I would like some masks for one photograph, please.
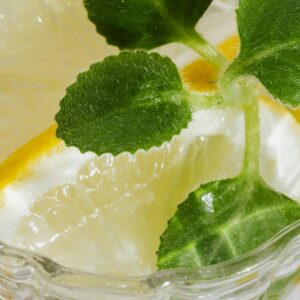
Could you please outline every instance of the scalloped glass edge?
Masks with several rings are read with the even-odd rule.
[[[178,269],[162,271],[141,277],[132,277],[108,275],[100,275],[72,270],[55,263],[49,259],[24,250],[19,249],[0,243],[0,299],[12,297],[19,299],[139,299],[196,299],[233,299],[257,299],[271,287],[271,292],[285,293],[283,285],[299,284],[300,270],[300,220],[287,227],[270,240],[257,249],[235,259],[201,269]],[[276,289],[276,284],[271,286],[275,279],[280,287]]]

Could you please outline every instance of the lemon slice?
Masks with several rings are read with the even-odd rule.
[[[86,69],[93,63],[100,60],[114,51],[112,47],[107,46],[104,39],[96,33],[95,27],[88,19],[81,0],[53,0],[49,1],[39,0],[10,0],[0,2],[0,127],[1,146],[0,157],[0,162],[14,150],[41,132],[41,128],[48,128],[53,122],[53,117],[59,108],[58,103],[65,93],[65,88],[75,81],[77,74]]]

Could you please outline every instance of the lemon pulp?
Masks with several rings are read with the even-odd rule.
[[[78,73],[88,68],[90,64],[100,60],[105,56],[115,51],[113,47],[107,46],[104,38],[98,35],[92,23],[87,19],[82,0],[53,0],[49,1],[39,0],[12,0],[10,1],[0,1],[0,131],[1,143],[0,162],[4,160],[10,153],[34,137],[53,123],[53,117],[59,108],[59,100],[64,96],[66,87],[74,82]]]

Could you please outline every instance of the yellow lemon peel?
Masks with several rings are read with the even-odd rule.
[[[220,44],[218,48],[223,55],[230,61],[234,61],[233,60],[237,55],[239,51],[240,47],[240,41],[238,36],[234,35],[235,36],[230,37]]]
[[[18,179],[19,177],[24,175],[28,170],[28,166],[36,159],[50,150],[57,146],[60,142],[60,140],[56,138],[55,133],[57,126],[56,123],[26,144],[19,148],[8,157],[0,166],[0,172],[1,176],[0,181],[0,189],[1,189],[8,184]]]
[[[181,73],[183,81],[190,91],[203,91],[207,92],[216,90],[216,77],[217,75],[215,69],[206,61],[202,59],[199,59],[194,62],[188,65],[183,69]]]
[[[213,66],[203,59],[198,59],[185,67],[181,72],[182,78],[184,82],[189,89],[193,91],[198,91],[207,92],[216,90],[217,86],[216,87],[217,73]],[[239,50],[240,44],[238,36],[232,36],[219,45],[219,49],[224,56],[230,61],[234,59],[237,54]]]

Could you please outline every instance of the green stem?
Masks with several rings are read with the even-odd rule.
[[[215,92],[190,92],[189,95],[189,103],[193,111],[197,111],[205,109],[216,109],[225,108],[229,106],[224,102],[222,97],[219,93]]]
[[[252,84],[251,84],[244,89],[243,90],[243,99],[242,100],[245,117],[245,150],[242,174],[253,176],[259,175],[260,171],[260,128],[259,107],[255,93],[254,94]],[[200,35],[195,30],[193,32],[181,40],[182,43],[190,47],[196,51],[217,69],[217,71],[221,73],[225,71],[228,66],[228,62],[225,58],[215,47],[210,44]],[[221,96],[213,98],[213,94],[209,97],[200,97],[200,95],[193,95],[190,100],[192,106],[197,109],[214,106],[228,106],[228,105]],[[231,85],[226,81],[226,77],[225,75],[224,82],[225,87]]]
[[[259,175],[260,169],[260,124],[259,111],[259,107],[257,99],[253,93],[248,93],[248,99],[243,106],[245,118],[245,151],[243,168],[242,173],[252,176],[255,175]]]
[[[185,37],[181,39],[180,43],[181,42],[187,46],[193,49],[198,53],[210,63],[220,72],[224,71],[228,65],[228,61],[226,59],[214,46],[209,43],[200,35],[195,31],[192,32],[192,33]]]

